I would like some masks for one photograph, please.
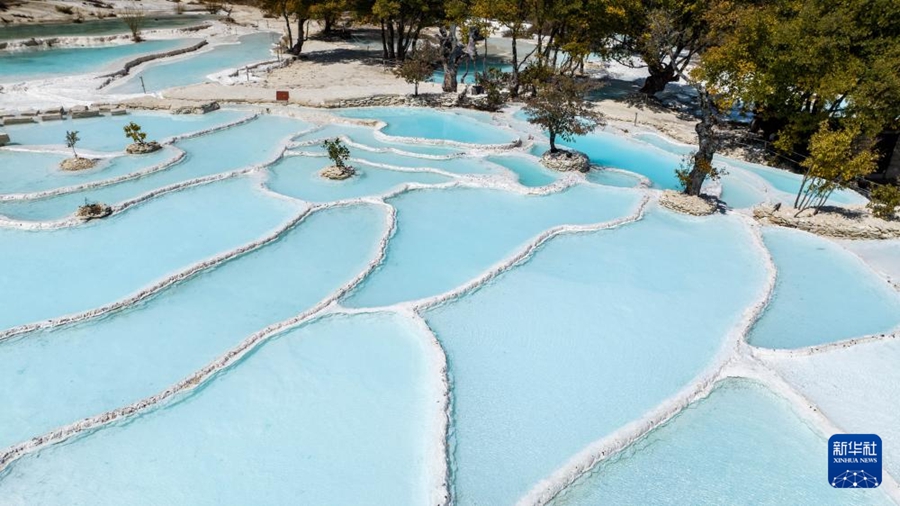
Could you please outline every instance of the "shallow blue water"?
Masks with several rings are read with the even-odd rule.
[[[647,504],[668,505],[701,504],[708,505],[727,504],[781,505],[785,504],[848,505],[893,504],[882,490],[834,490],[827,482],[826,439],[811,430],[794,412],[788,403],[758,384],[749,381],[731,380],[723,383],[710,394],[612,460],[604,463],[551,502],[551,506],[593,506],[599,504]]]
[[[476,116],[418,108],[369,108],[341,110],[336,113],[342,116],[363,119],[380,119],[388,124],[382,131],[386,134],[394,136],[430,139],[441,139],[474,144],[505,144],[513,141],[518,137],[511,131],[501,129],[488,123],[489,116],[479,121]]]
[[[467,72],[465,59],[460,65],[457,76],[457,82],[463,84],[474,84],[476,81],[476,73],[482,72],[485,67],[483,59],[479,58],[474,62],[469,62],[468,69],[468,74]],[[489,58],[487,64],[487,68],[496,68],[503,72],[511,72],[513,68],[511,64]],[[439,84],[443,83],[445,73],[442,68],[438,68],[433,75],[431,81]]]
[[[386,261],[345,303],[353,307],[379,306],[436,295],[463,284],[520,249],[526,242],[546,229],[563,224],[579,225],[604,222],[633,213],[640,196],[626,191],[577,186],[560,193],[544,196],[521,196],[495,190],[477,189],[419,190],[387,200],[397,209],[399,223],[388,249]]]
[[[277,38],[276,34],[264,32],[241,36],[236,43],[219,45],[209,50],[204,49],[200,52],[171,61],[163,61],[152,63],[123,82],[107,88],[112,93],[140,93],[145,89],[149,94],[168,88],[206,82],[208,75],[230,69],[238,69],[250,64],[274,59],[271,49]],[[141,83],[143,77],[143,89]]]
[[[4,267],[0,274],[0,329],[86,310],[118,300],[163,277],[198,261],[247,242],[282,223],[294,207],[286,202],[268,197],[252,188],[256,183],[245,177],[212,186],[207,185],[165,196],[117,216],[75,228],[36,232],[0,228],[0,262]]]
[[[301,313],[356,276],[376,255],[375,246],[385,230],[385,210],[371,206],[358,206],[317,212],[270,245],[174,286],[133,309],[111,317],[59,329],[0,344],[0,403],[8,408],[0,411],[0,447],[33,437],[65,423],[131,403],[162,390],[199,369],[258,330]],[[209,198],[233,199],[228,183],[208,188]],[[245,190],[245,201],[253,194]]]
[[[163,163],[174,158],[178,154],[171,147],[144,155],[122,156],[110,159],[101,159],[93,169],[75,172],[60,170],[59,165],[61,161],[72,156],[70,152],[63,154],[34,152],[19,152],[0,150],[0,193],[28,193],[49,190],[122,176]]]
[[[734,171],[746,171],[761,178],[774,188],[786,194],[784,195],[769,195],[768,198],[774,201],[791,204],[800,187],[802,176],[788,171],[724,157],[718,155],[715,160],[727,164],[726,170]],[[735,180],[726,176],[723,185],[723,200],[733,207],[750,207],[762,201],[758,192]],[[640,140],[666,151],[679,155],[691,154],[696,148],[692,146],[674,143],[658,135],[652,134],[634,134]],[[838,190],[833,193],[828,201],[844,205],[852,204],[856,205],[865,204],[866,200],[859,194],[850,190]],[[736,185],[738,188],[729,188]]]
[[[203,130],[249,116],[247,112],[231,110],[221,110],[203,115],[173,115],[164,113],[134,112],[121,116],[111,116],[6,126],[4,129],[9,135],[13,144],[30,145],[48,145],[65,146],[66,132],[73,130],[79,132],[80,141],[77,146],[82,149],[111,152],[124,150],[133,141],[126,137],[123,128],[131,122],[137,123],[147,135],[147,141],[160,141],[172,136]]]
[[[266,186],[279,193],[311,202],[324,202],[369,196],[376,196],[407,183],[435,184],[447,182],[448,178],[437,174],[404,172],[385,169],[359,164],[355,167],[356,173],[349,181],[332,181],[321,177],[318,172],[332,163],[326,158],[315,158],[300,156],[287,157],[271,168],[271,174]]]
[[[324,156],[291,156],[242,176],[156,197],[117,216],[58,231],[0,231],[0,328],[89,309],[129,296],[169,274],[265,235],[312,203],[368,197],[365,203],[317,211],[275,242],[182,282],[139,304],[101,318],[0,342],[0,448],[158,392],[195,371],[262,328],[304,312],[370,267],[392,205],[398,217],[383,263],[333,308],[339,312],[278,336],[181,400],[153,407],[129,419],[25,456],[0,473],[0,504],[431,504],[431,491],[444,477],[429,474],[441,451],[438,438],[441,369],[429,335],[403,312],[341,314],[341,307],[377,307],[446,293],[482,276],[545,231],[560,224],[595,224],[632,214],[643,196],[652,198],[644,218],[612,230],[559,235],[488,283],[423,314],[446,351],[452,402],[450,433],[451,492],[456,504],[512,505],[588,445],[648,413],[710,366],[743,313],[762,296],[767,271],[746,219],[732,214],[698,218],[677,216],[651,203],[655,193],[635,188],[639,175],[600,169],[584,175],[590,181],[544,197],[509,192],[550,184],[561,176],[538,165],[523,149],[506,152],[417,145],[382,139],[370,127],[327,124],[300,140],[342,135],[375,149],[397,148],[408,155],[350,147],[357,176],[339,183],[316,174],[330,161]],[[703,438],[733,429],[733,443],[817,475],[808,457],[820,443],[766,393],[730,382],[667,426],[560,497],[575,504],[615,503],[744,504],[790,496],[777,476],[771,487],[736,481],[737,471],[688,495],[687,482],[664,474],[677,460],[667,452],[709,453],[696,472],[715,472],[734,462],[753,476],[763,473],[728,444],[710,449]],[[837,244],[796,232],[767,228],[764,235],[780,273],[772,304],[752,332],[751,344],[792,348],[880,331],[900,323],[900,295]],[[53,198],[0,204],[0,214],[42,221],[66,216],[87,199],[116,204],[165,186],[276,160],[284,142],[313,126],[298,119],[266,116],[237,127],[175,143],[188,157],[168,170],[127,182]],[[54,169],[61,155],[0,152],[0,193],[49,189],[134,172],[172,153],[117,158],[91,171],[63,175]],[[343,115],[386,119],[397,135],[506,140],[527,134],[496,128],[491,115],[470,111],[442,112],[397,108],[341,111]],[[596,161],[647,175],[661,188],[679,156],[611,134],[599,133],[581,140]],[[112,118],[9,128],[25,144],[61,144],[65,129],[80,128],[86,149],[118,151],[128,142]],[[133,114],[155,139],[192,131],[247,115],[234,111],[196,117]],[[752,171],[737,167],[723,181],[725,199],[736,208],[784,194]],[[438,184],[456,181],[457,188],[413,190],[377,203],[377,197],[409,183]],[[450,175],[379,168],[372,164],[439,168]],[[806,481],[795,489],[800,499],[827,503]],[[876,249],[875,264],[892,273],[891,249]],[[787,379],[824,388],[820,373]],[[678,428],[708,404],[713,405],[687,429]],[[655,482],[631,486],[644,469]],[[417,155],[450,155],[464,151],[466,156],[436,160]],[[873,417],[890,408],[876,402]],[[474,188],[483,181],[505,189]],[[320,145],[296,148],[323,154]]]
[[[602,169],[593,169],[586,174],[588,180],[595,183],[609,186],[626,187],[631,188],[639,186],[642,182],[638,175],[629,173],[624,171],[618,171]]]
[[[750,333],[749,340],[751,344],[774,348],[794,348],[819,344],[891,330],[900,325],[900,294],[853,255],[829,241],[807,233],[781,228],[771,227],[764,230],[765,242],[774,259],[779,274],[771,303]]]
[[[428,503],[428,456],[436,410],[428,380],[431,371],[422,336],[403,319],[388,313],[324,319],[276,337],[206,387],[181,400],[67,444],[49,447],[39,455],[24,458],[0,478],[4,504],[58,506],[109,504],[149,505],[298,504],[419,506]]]
[[[182,47],[186,47],[196,43],[194,39],[175,39],[171,40],[156,40],[112,46],[44,49],[30,49],[18,51],[0,51],[0,83],[6,83],[67,75],[76,75],[104,71],[114,71],[119,69],[111,67],[115,64],[123,64],[129,60],[143,55],[164,52]],[[98,80],[97,87],[103,82]]]
[[[425,316],[445,348],[453,379],[453,458],[456,505],[512,504],[583,448],[642,415],[673,394],[708,366],[746,306],[759,297],[766,280],[763,265],[739,220],[729,216],[691,220],[653,209],[642,221],[615,230],[557,237],[536,253],[533,259],[475,292],[429,311]],[[696,297],[705,297],[702,312],[693,307]]]
[[[681,162],[680,158],[669,154],[646,149],[638,144],[625,141],[620,137],[604,132],[597,132],[566,144],[587,154],[593,163],[628,170],[643,175],[652,181],[654,188],[675,189],[680,187],[674,172]]]
[[[538,161],[531,158],[520,156],[491,156],[486,159],[491,162],[503,166],[515,173],[520,184],[531,187],[538,187],[547,185],[552,183],[559,178],[559,174],[540,165]]]
[[[61,219],[70,215],[85,202],[100,202],[112,205],[132,199],[158,188],[198,178],[250,167],[257,164],[273,161],[280,153],[279,142],[285,142],[297,131],[309,127],[305,122],[285,117],[265,116],[253,121],[208,135],[178,142],[177,146],[187,152],[186,157],[176,165],[150,175],[116,184],[63,195],[26,201],[0,202],[0,214],[19,220],[36,221]],[[243,142],[250,134],[273,140],[272,143],[253,145]]]
[[[322,140],[342,136],[346,137],[355,142],[370,147],[379,149],[390,148],[412,153],[441,156],[447,156],[462,153],[459,148],[440,146],[425,145],[409,143],[386,142],[376,138],[374,127],[338,124],[329,124],[308,134],[298,137],[297,142],[318,140],[315,145],[298,148],[306,151],[320,147]],[[351,153],[355,148],[351,146]]]

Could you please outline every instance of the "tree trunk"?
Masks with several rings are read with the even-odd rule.
[[[395,36],[393,22],[393,20],[387,20],[388,36],[388,59],[395,59],[396,55],[394,46]]]
[[[519,75],[517,45],[517,31],[512,29],[511,39],[512,61],[513,68],[512,69],[512,80],[510,84],[510,96],[515,99],[518,95],[519,89]]]
[[[289,14],[286,12],[282,14],[286,24],[286,28],[288,40],[288,48],[293,48],[293,38],[290,18]]]
[[[701,110],[701,121],[696,125],[695,129],[698,135],[698,150],[693,156],[693,166],[688,176],[688,180],[685,186],[685,193],[696,196],[700,195],[703,182],[712,172],[712,161],[718,146],[718,140],[715,133],[714,128],[716,122],[715,107],[709,93],[704,88],[699,90]]]
[[[304,26],[303,26],[307,19],[298,19],[298,27],[297,40],[291,52],[295,55],[299,56],[301,54],[304,43],[305,36],[304,33]]]
[[[550,151],[551,153],[555,153],[558,151],[555,144],[556,137],[556,133],[554,129],[552,129],[552,128],[548,130],[549,139],[550,143]]]
[[[385,24],[384,20],[381,20],[381,37],[383,52],[383,59],[389,59],[388,44],[387,46],[386,31]]]
[[[648,68],[650,74],[646,79],[642,87],[639,92],[651,97],[664,90],[668,83],[677,81],[678,77],[674,69],[670,64],[664,67],[650,66]]]
[[[458,66],[455,64],[451,64],[445,61],[443,65],[444,73],[442,88],[444,92],[457,92],[458,88],[457,82],[458,70]]]
[[[414,96],[418,97],[418,89],[419,83],[417,80],[414,84]]]
[[[456,35],[457,26],[452,24],[449,28],[439,27],[439,38],[441,61],[444,71],[444,75],[442,88],[444,92],[456,92],[458,88],[457,81],[459,61],[464,55],[463,49]]]

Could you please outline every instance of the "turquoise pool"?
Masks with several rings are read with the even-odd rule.
[[[209,75],[231,69],[239,69],[247,65],[273,59],[272,48],[278,37],[273,33],[264,32],[241,36],[233,42],[217,45],[211,48],[204,48],[196,53],[180,57],[174,60],[162,60],[150,63],[145,67],[122,81],[109,87],[108,93],[142,93],[145,88],[149,94],[168,88],[206,82]],[[140,80],[143,79],[143,88]]]
[[[106,70],[115,71],[116,64],[123,64],[127,61],[143,55],[164,52],[183,47],[188,47],[198,41],[188,39],[174,40],[154,40],[142,42],[100,47],[84,47],[41,49],[31,49],[12,51],[0,51],[0,83],[7,83],[66,75],[74,75],[98,72]]]
[[[893,372],[881,384],[865,372],[873,364],[890,372],[899,355],[896,340],[872,336],[853,346],[847,340],[900,330],[900,294],[890,281],[900,270],[897,241],[849,243],[761,224],[742,210],[689,218],[658,205],[659,190],[674,187],[679,151],[603,130],[573,142],[599,165],[585,174],[553,172],[538,163],[547,139],[508,113],[392,108],[264,111],[237,107],[203,115],[148,113],[7,127],[14,144],[0,151],[0,312],[0,505],[174,505],[263,504],[405,505],[784,504],[890,504],[899,468],[891,460],[882,489],[838,496],[824,477],[829,430],[876,431],[892,446],[898,439]],[[234,45],[143,69],[144,76],[164,86],[201,81],[212,71],[268,51],[267,33]],[[723,160],[731,169],[722,182],[723,198],[735,209],[783,198],[795,176]],[[320,141],[345,137],[357,175],[344,181],[325,180],[318,172],[330,165]],[[79,129],[83,153],[103,158],[96,169],[62,173],[65,131]],[[125,155],[122,126],[132,120],[166,147],[151,155]],[[87,201],[110,204],[115,212],[102,220],[81,221],[72,214]],[[348,124],[353,117],[385,124]]]

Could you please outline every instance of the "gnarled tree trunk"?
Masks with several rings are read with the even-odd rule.
[[[639,91],[651,97],[664,90],[667,84],[671,82],[675,82],[679,79],[675,70],[671,63],[664,66],[648,66],[648,70],[650,74],[646,79],[642,87]]]
[[[457,25],[451,25],[447,28],[443,27],[439,27],[439,47],[444,75],[442,86],[443,92],[456,92],[458,88],[457,81],[459,62],[464,55],[463,47],[460,43],[457,36]]]
[[[695,127],[698,137],[698,151],[692,156],[693,164],[688,176],[685,186],[685,193],[690,195],[699,196],[704,182],[713,171],[712,161],[718,146],[718,139],[714,130],[716,122],[716,111],[714,102],[708,91],[701,88],[699,92],[701,111],[701,120]]]

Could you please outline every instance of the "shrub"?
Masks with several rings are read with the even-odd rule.
[[[335,166],[341,169],[347,169],[346,161],[349,159],[349,150],[343,143],[340,138],[336,138],[332,139],[327,139],[323,141],[323,146],[326,150],[330,159]]]
[[[393,72],[396,77],[404,79],[408,84],[414,84],[414,95],[418,97],[418,91],[419,83],[430,79],[434,72],[435,63],[440,56],[436,47],[427,41],[415,49],[413,53],[404,60]]]
[[[146,138],[147,134],[143,132],[141,127],[135,123],[133,121],[124,127],[124,131],[127,138],[131,139],[134,143],[142,145],[146,144]]]
[[[67,15],[73,15],[74,11],[72,7],[60,5],[56,5],[55,8],[56,11]]]
[[[696,151],[683,156],[679,167],[675,172],[682,190],[686,190],[691,183],[691,173],[694,163],[694,158]],[[728,174],[727,170],[717,167],[710,163],[701,162],[702,164],[701,170],[705,173],[704,179],[709,179],[713,181],[717,181],[723,176]]]
[[[74,154],[75,158],[79,158],[79,157],[75,149],[77,143],[80,139],[78,135],[78,131],[66,131],[66,146],[72,149]]]
[[[135,42],[139,42],[143,40],[141,36],[141,30],[144,25],[145,19],[145,14],[143,10],[136,6],[131,6],[123,11],[122,18],[124,22],[131,32],[133,41]]]
[[[509,74],[503,72],[497,68],[491,67],[485,72],[476,75],[476,83],[484,88],[487,98],[482,107],[483,109],[491,111],[496,111],[500,109],[506,101],[502,91],[505,83],[509,82]]]
[[[871,192],[868,206],[874,215],[880,218],[887,220],[896,219],[897,210],[900,205],[900,187],[892,185],[877,185]]]

